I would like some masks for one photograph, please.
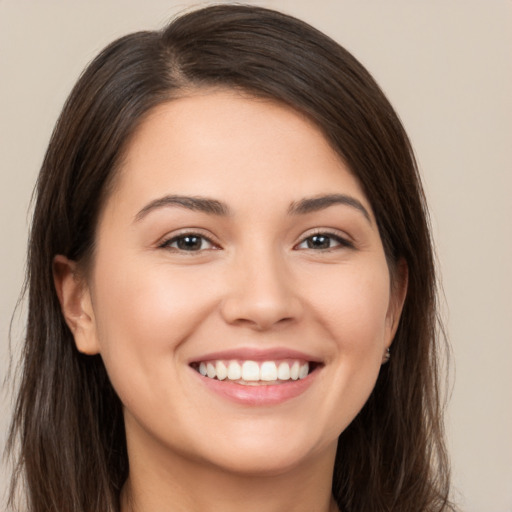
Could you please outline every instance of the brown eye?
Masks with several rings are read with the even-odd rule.
[[[329,233],[317,233],[306,238],[299,244],[297,245],[297,249],[323,250],[327,250],[332,249],[338,247],[352,247],[351,243],[340,236]]]
[[[332,237],[324,235],[316,235],[309,237],[306,241],[308,249],[327,249],[331,247]]]
[[[184,234],[182,235],[176,236],[164,242],[160,247],[178,250],[178,251],[195,252],[214,248],[213,243],[205,237],[197,234]]]

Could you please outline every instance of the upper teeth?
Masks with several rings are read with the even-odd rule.
[[[302,363],[298,361],[289,362],[285,361],[280,362],[270,361],[258,362],[249,360],[241,362],[235,361],[219,361],[200,362],[198,370],[204,376],[221,380],[228,379],[226,380],[253,382],[260,381],[270,382],[279,380],[281,381],[303,379],[309,374],[309,366],[308,362]]]

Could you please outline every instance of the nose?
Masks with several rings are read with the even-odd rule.
[[[230,271],[229,289],[221,304],[221,314],[226,322],[233,325],[241,325],[258,331],[262,331],[298,321],[303,311],[302,301],[296,292],[297,285],[284,261],[274,255],[268,254],[257,258],[253,253],[252,257],[239,258]]]

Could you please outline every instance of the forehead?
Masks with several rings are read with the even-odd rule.
[[[133,202],[154,199],[158,194],[181,193],[191,195],[207,195],[231,200],[241,196],[262,198],[261,208],[271,199],[277,200],[285,195],[309,196],[316,193],[328,193],[336,188],[353,193],[366,201],[358,181],[333,149],[319,128],[304,115],[281,103],[228,90],[214,91],[200,91],[160,105],[151,111],[141,123],[127,147],[116,179],[113,196],[121,195]]]

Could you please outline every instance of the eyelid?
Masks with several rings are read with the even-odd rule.
[[[207,249],[203,249],[196,251],[185,251],[175,248],[177,252],[202,252],[206,250],[216,250],[221,248],[220,243],[208,232],[201,228],[182,228],[180,230],[167,234],[156,243],[156,248],[169,249],[169,244],[174,241],[183,237],[190,236],[197,236],[207,241],[212,247]],[[324,235],[332,238],[338,241],[340,247],[352,248],[356,247],[350,236],[343,232],[330,228],[315,228],[302,234],[298,242],[294,245],[293,249],[298,249],[298,246],[305,242],[307,239],[316,235]],[[336,247],[323,250],[326,251]]]
[[[350,236],[343,232],[329,228],[316,228],[312,230],[303,234],[297,244],[295,244],[294,249],[297,249],[299,245],[303,243],[308,239],[316,235],[324,235],[332,238],[338,241],[341,247],[351,248],[355,248],[355,245],[353,241]],[[327,251],[335,249],[335,247],[331,248],[322,250]]]
[[[157,248],[170,249],[169,244],[174,241],[181,238],[188,236],[194,236],[199,237],[207,241],[212,247],[207,249],[203,249],[198,251],[188,251],[191,252],[201,252],[207,250],[215,250],[221,248],[219,243],[215,241],[213,236],[209,233],[207,234],[203,229],[199,228],[183,228],[175,232],[169,233],[160,239],[156,244]],[[176,248],[176,252],[188,252],[186,251],[182,251]]]

